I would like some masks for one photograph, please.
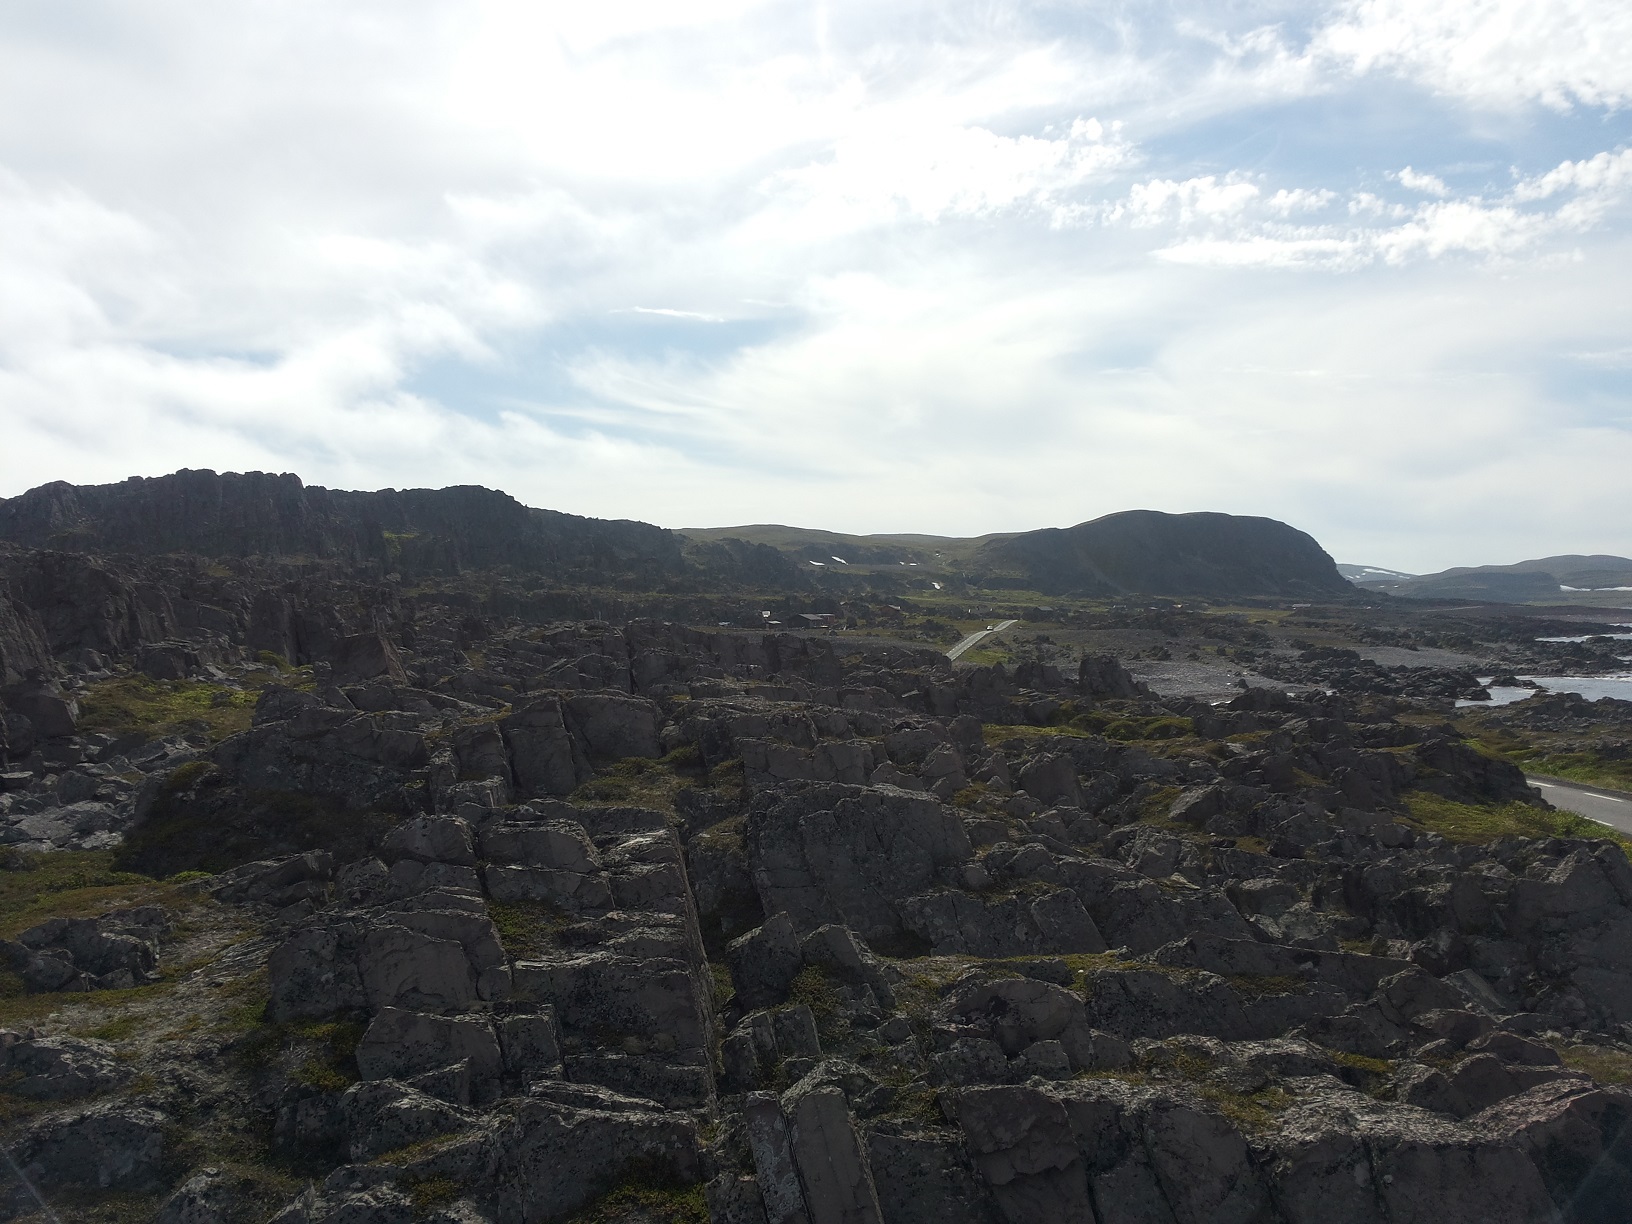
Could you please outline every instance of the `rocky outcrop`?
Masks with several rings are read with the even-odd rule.
[[[66,1037],[46,1037],[33,1030],[22,1032],[0,1030],[0,1075],[5,1076],[6,1091],[22,1097],[36,1100],[63,1101],[101,1094],[120,1087],[132,1078],[132,1071],[118,1062],[113,1048],[104,1042]]]

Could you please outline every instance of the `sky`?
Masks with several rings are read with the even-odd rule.
[[[91,484],[191,468],[297,472],[306,482],[350,489],[486,484],[540,507],[682,527],[777,522],[847,531],[969,535],[1072,524],[1125,508],[1269,515],[1312,533],[1337,559],[1419,572],[1567,552],[1632,554],[1632,7],[1621,0],[1076,3],[447,0],[11,0],[0,8],[0,497],[56,479]]]

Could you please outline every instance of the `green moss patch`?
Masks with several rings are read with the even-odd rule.
[[[8,854],[0,876],[0,937],[9,938],[52,917],[93,917],[114,909],[175,899],[175,890],[148,876],[115,869],[112,851],[66,851],[43,854],[13,853]]]
[[[1227,979],[1242,999],[1249,1002],[1255,1002],[1264,998],[1302,993],[1308,989],[1308,981],[1300,977],[1285,975],[1276,976],[1258,975],[1236,975]]]
[[[156,737],[183,732],[204,731],[213,742],[249,728],[259,693],[258,686],[240,689],[198,681],[157,681],[142,675],[129,675],[92,683],[79,698],[81,728],[117,735],[138,734]]]
[[[258,1023],[234,1043],[233,1051],[239,1065],[250,1071],[262,1070],[280,1063],[290,1067],[290,1079],[325,1092],[341,1091],[360,1079],[354,1054],[365,1029],[359,1017],[346,1016],[317,1022]]]
[[[631,1181],[615,1188],[570,1218],[570,1224],[709,1224],[710,1217],[701,1184],[683,1185],[653,1181]]]
[[[1507,758],[1528,772],[1605,788],[1632,792],[1632,758],[1625,759],[1611,758],[1591,751],[1557,752],[1539,750],[1508,754]]]
[[[710,785],[712,780],[702,769],[699,757],[694,747],[686,746],[659,760],[632,757],[597,766],[596,776],[576,789],[568,800],[582,804],[611,804],[640,806],[672,813],[676,796],[681,790],[700,785]]]
[[[1616,1085],[1632,1085],[1632,1055],[1623,1050],[1585,1045],[1562,1045],[1557,1048],[1565,1064],[1572,1069],[1584,1072],[1600,1083]]]
[[[552,949],[561,930],[571,923],[570,915],[545,901],[496,902],[490,903],[488,912],[506,952],[514,960],[532,959]]]
[[[1295,1102],[1293,1096],[1278,1086],[1270,1085],[1251,1092],[1233,1091],[1221,1084],[1208,1083],[1199,1086],[1198,1091],[1216,1110],[1239,1128],[1254,1133],[1266,1133],[1276,1129],[1281,1115]]]
[[[824,1041],[841,1041],[850,1035],[850,1024],[841,1016],[838,985],[821,966],[807,966],[796,975],[789,988],[788,999],[790,1004],[803,1004],[809,1007],[814,1016],[818,1032]]]

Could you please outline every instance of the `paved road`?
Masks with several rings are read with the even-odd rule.
[[[1632,833],[1632,794],[1605,790],[1559,779],[1527,775],[1527,780],[1539,789],[1545,799],[1555,807],[1575,812],[1595,821],[1627,833]]]
[[[1019,622],[1011,619],[1001,621],[985,630],[979,631],[968,636],[946,652],[948,658],[955,661],[966,651],[990,635],[1005,630]]]

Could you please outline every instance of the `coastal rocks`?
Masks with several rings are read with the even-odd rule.
[[[1359,1094],[1330,1087],[1311,1094],[1291,1110],[1272,1146],[1268,1166],[1282,1211],[1291,1224],[1315,1224],[1333,1220],[1371,1224],[1393,1219],[1468,1218],[1535,1224],[1552,1218],[1553,1206],[1537,1168],[1518,1145],[1463,1128],[1452,1121],[1377,1106]]]
[[[32,991],[77,991],[126,988],[151,980],[157,968],[159,941],[170,930],[170,916],[157,906],[112,912],[94,919],[52,919],[22,932],[15,941],[3,944],[13,968]]]
[[[507,717],[501,724],[505,742],[510,751],[512,772],[522,798],[569,794],[593,774],[585,753],[567,727],[561,701],[549,696],[532,702]]]
[[[277,860],[265,860],[247,864],[216,876],[210,883],[210,891],[217,899],[230,904],[264,904],[279,908],[304,902],[323,901],[329,896],[335,869],[332,855],[325,851],[314,851]]]
[[[43,1037],[32,1030],[22,1033],[0,1029],[0,1071],[5,1091],[29,1099],[55,1101],[70,1100],[115,1089],[130,1080],[132,1073],[115,1059],[113,1048],[103,1042],[66,1037]]]
[[[1420,771],[1418,784],[1424,789],[1458,800],[1476,802],[1538,802],[1521,769],[1512,763],[1482,754],[1470,746],[1441,737],[1434,737],[1417,746],[1415,755]]]
[[[581,824],[564,820],[549,820],[537,823],[518,824],[506,823],[490,826],[482,836],[482,849],[489,863],[482,874],[490,896],[497,901],[543,901],[577,914],[610,909],[613,901],[609,880],[598,854]]]
[[[759,928],[731,942],[729,949],[729,961],[734,988],[744,1007],[754,1009],[770,1006],[785,998],[790,985],[803,966],[802,949],[791,919],[785,913],[775,915]]]
[[[25,719],[34,736],[44,739],[72,736],[77,729],[79,714],[77,702],[47,681],[38,670],[32,670],[25,681],[0,689],[0,702],[13,714]]]
[[[485,916],[460,910],[414,910],[360,915],[350,919],[329,917],[295,932],[273,951],[269,963],[271,978],[270,1013],[279,1020],[323,1017],[345,1009],[395,1007],[455,1011],[500,990],[503,979],[504,958],[491,923]]]
[[[139,1188],[150,1184],[159,1173],[165,1145],[164,1132],[168,1119],[156,1110],[131,1105],[103,1104],[75,1113],[49,1115],[30,1126],[12,1150],[12,1158],[25,1177],[36,1186],[48,1189],[67,1186],[107,1189]]]
[[[965,953],[986,957],[1034,954],[1094,953],[1105,951],[1106,943],[1078,897],[1069,890],[1057,889],[1038,897],[987,898],[960,891],[943,890],[907,898],[900,906],[903,928],[908,934],[924,940],[935,955]]]
[[[970,1040],[993,1043],[1007,1060],[1021,1058],[1023,1070],[1033,1071],[1056,1054],[1050,1047],[1057,1047],[1064,1074],[1083,1071],[1121,1069],[1133,1060],[1128,1044],[1106,1032],[1092,1028],[1081,997],[1057,985],[1027,977],[960,984],[937,1008],[936,1042],[950,1049]],[[937,1059],[937,1065],[950,1071],[958,1061]]]
[[[520,1104],[513,1119],[498,1126],[490,1135],[493,1168],[487,1193],[477,1193],[495,1224],[544,1224],[570,1215],[636,1173],[650,1179],[684,1185],[700,1181],[702,1162],[695,1122],[687,1116],[658,1110],[652,1103],[593,1088],[576,1089],[566,1100],[532,1099]]]
[[[664,754],[658,740],[658,711],[651,702],[636,698],[600,693],[569,697],[563,705],[574,733],[590,756],[614,759],[632,757],[656,758]]]
[[[406,682],[406,676],[400,656],[394,646],[379,632],[341,637],[333,646],[328,659],[333,671],[334,681],[338,684],[350,684],[379,680],[401,684]]]
[[[966,861],[972,852],[968,836],[956,814],[934,799],[901,792],[817,784],[804,790],[772,795],[750,812],[746,834],[750,866],[765,913],[786,912],[797,929],[810,930],[830,922],[850,928],[867,940],[887,939],[903,930],[900,901],[936,882],[938,877]]]
[[[368,715],[323,704],[310,694],[267,688],[258,702],[252,729],[224,740],[212,753],[213,763],[234,785],[253,790],[290,793],[332,799],[351,809],[379,808],[401,810],[403,789],[430,760],[425,733],[437,724],[437,719],[398,711]]]
[[[211,1166],[201,1170],[176,1189],[165,1201],[154,1218],[153,1224],[222,1224],[243,1214],[247,1205],[244,1180],[219,1167]]]
[[[1585,1221],[1614,1219],[1632,1199],[1632,1094],[1623,1088],[1557,1082],[1539,1085],[1487,1110],[1476,1119],[1480,1129],[1494,1138],[1522,1147],[1539,1170],[1555,1207],[1568,1218]]]
[[[768,1094],[753,1094],[743,1107],[765,1218],[781,1222],[807,1221],[814,1224],[884,1224],[868,1155],[856,1130],[844,1092],[811,1076],[779,1099]]]
[[[376,1013],[355,1052],[358,1069],[365,1080],[404,1079],[464,1063],[477,1096],[488,1096],[494,1092],[505,1062],[493,1024],[475,1016],[443,1016],[412,1012],[396,1007],[383,1007]]]

